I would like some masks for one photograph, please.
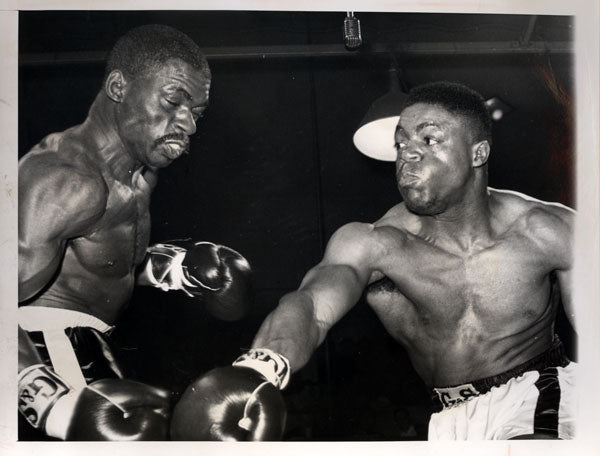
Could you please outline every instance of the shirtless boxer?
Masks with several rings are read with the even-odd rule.
[[[234,250],[207,242],[174,242],[150,246],[150,196],[156,182],[156,173],[189,150],[189,137],[196,132],[196,122],[207,107],[211,75],[206,59],[192,39],[169,27],[154,25],[135,28],[119,40],[109,55],[103,86],[96,97],[83,124],[46,137],[19,162],[19,410],[31,425],[59,439],[108,440],[166,439],[168,435],[169,392],[127,379],[111,348],[108,334],[131,297],[134,283],[183,292],[196,299],[215,317],[235,321],[247,312],[246,295],[250,269],[246,260]]]
[[[518,193],[488,188],[487,164],[491,145],[491,123],[481,96],[465,86],[449,83],[432,83],[411,90],[394,134],[397,149],[396,178],[402,201],[374,223],[351,223],[340,228],[330,239],[322,261],[307,273],[298,290],[283,297],[275,310],[265,319],[250,349],[229,367],[216,369],[192,384],[174,410],[171,433],[176,439],[222,439],[214,430],[234,426],[251,428],[259,392],[284,387],[292,373],[302,368],[336,322],[353,307],[366,289],[366,299],[391,335],[406,349],[416,371],[431,389],[440,411],[430,418],[429,439],[571,438],[573,434],[573,380],[575,365],[566,358],[553,326],[559,300],[552,298],[552,283],[556,276],[567,316],[574,324],[571,285],[573,211],[559,204],[542,202]],[[244,402],[240,416],[216,418],[210,406],[193,407],[206,390]],[[281,436],[281,415],[271,418]],[[224,436],[238,438],[239,429]],[[271,406],[272,398],[267,398],[261,406]]]

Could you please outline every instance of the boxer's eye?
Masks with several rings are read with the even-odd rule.
[[[433,145],[439,144],[439,140],[438,140],[435,138],[428,136],[427,135],[424,139],[425,143],[430,146]]]
[[[198,119],[203,117],[203,114],[204,110],[197,109],[192,111],[192,114],[194,121],[197,121]]]
[[[398,142],[397,141],[394,145],[395,149],[398,151],[402,150],[402,149],[406,148],[406,143],[402,141]]]

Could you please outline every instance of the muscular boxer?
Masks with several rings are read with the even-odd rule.
[[[169,395],[166,391],[129,380],[113,352],[108,335],[131,296],[134,283],[183,292],[196,300],[218,319],[235,320],[247,311],[246,293],[250,269],[246,260],[234,250],[207,242],[181,241],[150,246],[150,197],[158,171],[189,151],[189,138],[196,130],[196,122],[207,107],[211,75],[206,59],[191,38],[167,26],[150,25],[133,29],[117,42],[109,57],[103,84],[82,124],[44,138],[19,162],[19,410],[31,425],[59,439],[110,440],[166,439],[168,435]]]
[[[429,439],[571,438],[573,434],[573,378],[576,365],[567,358],[553,328],[559,300],[552,299],[551,286],[557,280],[567,316],[574,324],[571,285],[573,211],[559,204],[542,202],[519,193],[488,188],[488,166],[491,144],[491,123],[481,96],[465,86],[451,83],[433,83],[412,89],[401,112],[395,135],[397,184],[403,200],[374,223],[351,223],[340,228],[329,241],[322,261],[307,272],[298,290],[283,297],[275,310],[267,317],[254,339],[253,348],[230,367],[217,369],[193,384],[174,411],[172,433],[183,439],[215,437],[205,432],[207,419],[247,425],[248,415],[206,418],[193,404],[204,392],[205,385],[213,381],[212,389],[250,403],[255,397],[254,388],[267,381],[274,389],[284,387],[291,373],[303,367],[334,324],[353,307],[365,289],[368,302],[393,338],[405,348],[418,374],[429,387],[440,409],[430,419]],[[189,417],[201,419],[199,426],[181,426]],[[243,380],[253,374],[254,383]]]

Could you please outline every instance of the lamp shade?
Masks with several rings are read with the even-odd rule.
[[[361,122],[353,137],[353,141],[356,148],[362,153],[369,157],[384,161],[395,161],[397,153],[394,146],[395,142],[394,135],[395,131],[404,102],[406,98],[406,94],[398,89],[391,91],[374,101]]]

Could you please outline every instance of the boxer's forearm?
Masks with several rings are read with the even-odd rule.
[[[302,292],[294,292],[283,297],[275,310],[269,314],[261,326],[252,344],[253,348],[268,348],[286,357],[289,361],[292,372],[296,371],[306,364],[315,350],[325,337],[327,330],[321,326],[314,316],[312,301],[309,294]]]
[[[359,299],[369,274],[363,273],[352,266],[341,264],[328,264],[323,262],[308,271],[298,290],[283,297],[278,306],[267,318],[261,327],[253,343],[253,348],[268,348],[284,356],[289,360],[292,371],[296,371],[306,364],[315,350],[324,340],[328,331]]]

